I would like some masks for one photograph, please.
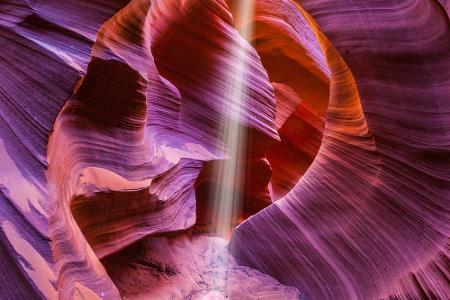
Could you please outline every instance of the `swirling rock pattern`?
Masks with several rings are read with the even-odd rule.
[[[244,299],[449,299],[450,165],[450,28],[448,0],[353,1],[311,0],[253,0],[253,18],[240,19],[238,0],[68,0],[0,0],[0,271],[1,299],[117,299],[121,297],[153,299],[188,299],[219,297]],[[208,236],[213,221],[208,213],[212,189],[219,187],[236,189],[242,197],[242,211],[232,222],[241,223],[233,232],[230,242],[231,258],[223,240]],[[240,163],[243,173],[241,186],[226,186],[213,170],[230,159],[222,127],[235,122],[248,137]],[[242,81],[241,119],[234,119],[226,114],[236,78]],[[234,57],[237,49],[245,52],[245,68]],[[245,27],[254,29],[248,40],[238,32]]]
[[[285,197],[239,226],[233,235],[232,246],[238,261],[272,275],[284,283],[296,286],[311,299],[449,299],[448,273],[449,201],[449,90],[439,88],[448,85],[450,36],[448,17],[438,4],[431,1],[368,2],[298,1],[311,15],[292,5],[291,9],[301,11],[316,31],[331,71],[331,91],[322,146],[315,160],[305,175]],[[327,35],[329,42],[319,31]]]
[[[52,207],[50,189],[46,178],[48,137],[52,129],[53,124],[65,101],[71,94],[75,84],[82,76],[86,63],[89,59],[92,40],[101,24],[122,7],[124,3],[95,1],[89,5],[75,1],[60,2],[11,0],[0,2],[1,69],[0,76],[0,150],[1,170],[0,174],[1,224],[1,256],[2,274],[0,278],[2,289],[2,296],[6,299],[24,299],[57,298],[58,292],[56,286],[58,280],[50,235],[49,223]],[[74,11],[86,11],[86,7],[98,12],[85,18],[72,18]]]

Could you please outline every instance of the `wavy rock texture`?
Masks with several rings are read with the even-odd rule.
[[[296,286],[310,299],[449,299],[448,269],[449,205],[449,90],[443,87],[448,85],[450,65],[449,54],[450,41],[448,17],[438,4],[432,1],[368,2],[298,1],[311,15],[303,12],[299,5],[286,5],[286,9],[303,13],[316,32],[331,71],[331,90],[322,145],[316,158],[307,172],[291,191],[276,203],[251,218],[236,229],[231,244],[238,262],[258,269],[277,278],[283,283]]]
[[[0,299],[116,299],[123,297],[138,299],[188,299],[223,297],[238,299],[449,299],[450,99],[450,29],[448,1],[417,0],[409,1],[255,0],[252,20],[241,19],[238,0],[119,0],[109,1],[5,0],[0,2],[0,143]],[[215,222],[209,213],[214,201],[211,191],[218,187],[237,190],[242,200],[240,214],[231,222],[236,224],[251,216],[234,230],[230,241],[231,257],[223,240],[208,236]],[[230,158],[222,127],[234,122],[248,135],[240,162],[243,175],[237,187],[222,183],[215,170]],[[232,119],[226,114],[236,79],[242,81],[241,119]],[[238,34],[245,27],[254,29],[249,41]],[[245,51],[244,67],[235,57],[237,51]]]
[[[54,122],[65,101],[71,94],[74,85],[84,72],[85,65],[89,58],[92,39],[102,23],[120,9],[123,3],[113,2],[93,1],[89,5],[75,1],[54,2],[10,0],[0,2],[0,38],[2,47],[0,81],[0,151],[1,171],[0,175],[1,223],[1,274],[2,298],[13,299],[56,298],[58,293],[56,286],[58,275],[55,266],[55,260],[51,250],[52,244],[49,231],[49,219],[53,205],[46,178],[48,137]],[[84,15],[85,18],[72,18],[75,11],[86,11],[86,7],[98,13]]]

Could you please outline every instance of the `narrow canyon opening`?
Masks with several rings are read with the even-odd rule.
[[[153,20],[151,51],[156,69],[181,95],[177,133],[194,143],[199,143],[214,154],[216,158],[203,161],[194,183],[195,199],[195,223],[187,229],[174,230],[167,226],[170,215],[165,213],[178,204],[160,200],[151,188],[134,190],[97,192],[88,196],[79,196],[70,202],[71,212],[82,232],[121,294],[125,299],[157,299],[171,295],[176,298],[187,297],[178,290],[197,290],[192,299],[222,297],[225,293],[239,298],[239,292],[232,287],[242,285],[243,274],[252,271],[236,265],[227,248],[227,242],[234,228],[245,220],[284,196],[296,185],[313,161],[319,150],[325,126],[325,118],[329,95],[329,71],[325,65],[318,41],[312,49],[305,46],[311,41],[296,41],[285,29],[272,24],[265,17],[270,14],[270,6],[254,6],[254,1],[246,0],[248,12],[241,12],[234,1],[228,1],[232,19],[219,15],[223,22],[235,30],[234,50],[228,49],[226,36],[217,22],[218,17],[207,3],[193,1],[189,7],[180,9],[171,20]],[[273,105],[272,112],[267,113],[268,120],[259,121],[251,105],[254,97],[262,99],[264,105]],[[252,76],[261,76],[266,79],[267,94],[258,94],[248,86],[255,80]],[[197,120],[196,101],[200,102],[203,110],[210,110],[214,116],[211,120]],[[211,93],[219,94],[226,106],[217,105],[205,96]],[[216,87],[214,77],[231,76],[230,81]],[[273,132],[257,129],[260,122],[271,123]],[[260,287],[273,288],[277,283],[260,279]],[[136,234],[142,228],[153,228],[145,234]],[[218,62],[228,59],[228,65],[218,67]],[[286,295],[292,292],[287,288]]]
[[[0,256],[0,299],[239,299],[447,299],[450,294],[449,256],[450,142],[450,43],[449,0],[349,1],[315,0],[0,0]]]

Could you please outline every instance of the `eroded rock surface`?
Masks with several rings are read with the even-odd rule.
[[[181,236],[148,238],[117,254],[106,258],[103,262],[124,299],[281,299],[301,299],[301,295],[296,288],[284,286],[269,276],[244,266],[238,266],[234,260],[228,252],[226,240],[220,238],[197,234],[187,234]]]
[[[240,19],[238,0],[2,0],[0,4],[0,282],[2,299],[116,299],[120,298],[189,299],[223,297],[234,299],[363,299],[447,299],[450,294],[449,273],[450,199],[450,39],[449,2],[444,0],[382,1],[253,0],[251,19]],[[230,246],[234,259],[229,256],[224,241],[198,233],[210,233],[215,225],[210,213],[212,189],[229,188],[241,198],[240,211],[229,223],[243,223],[233,231]],[[229,186],[213,170],[231,159],[222,127],[234,123],[247,137],[239,163],[243,173],[238,186]],[[237,89],[232,82],[239,81],[240,119],[226,115]],[[254,28],[250,36],[239,35],[246,28]],[[235,58],[238,52],[244,63]]]

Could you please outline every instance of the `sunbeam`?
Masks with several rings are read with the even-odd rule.
[[[243,173],[242,162],[246,144],[247,134],[244,126],[240,126],[243,108],[245,108],[245,83],[246,78],[248,52],[249,46],[247,42],[252,34],[252,28],[250,20],[253,14],[253,0],[244,0],[239,2],[237,13],[234,18],[246,26],[238,26],[241,38],[237,40],[232,49],[232,57],[234,61],[228,75],[226,89],[224,96],[226,99],[223,109],[222,132],[223,143],[227,149],[228,159],[221,161],[214,170],[220,183],[212,192],[212,197],[214,203],[211,214],[214,226],[215,234],[221,236],[228,237],[231,232],[233,226],[233,222],[239,214],[239,208],[242,200],[240,195]]]

